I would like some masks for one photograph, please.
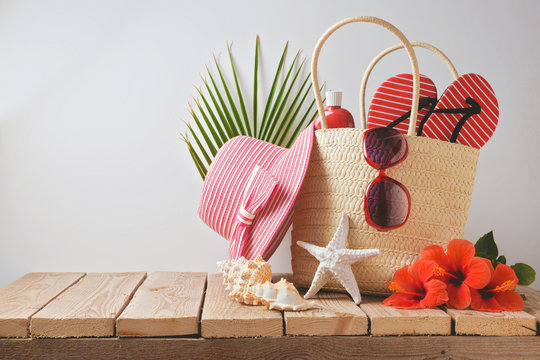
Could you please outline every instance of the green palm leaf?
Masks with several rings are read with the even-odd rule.
[[[232,112],[234,116],[234,120],[236,121],[236,125],[239,129],[238,134],[244,134],[247,132],[246,131],[243,126],[240,116],[233,99],[229,90],[228,89],[227,84],[225,80],[218,62],[217,61],[216,57],[214,55],[214,60],[216,68],[223,85],[224,90]],[[223,106],[226,110],[225,104],[224,103]]]
[[[208,136],[204,128],[199,120],[190,104],[188,103],[189,108],[193,119],[194,119],[196,124],[208,147],[213,156],[215,156],[217,152],[216,147],[215,149],[214,145]],[[193,130],[191,126],[186,122],[185,122],[187,127],[193,135],[194,136],[196,135]]]
[[[228,45],[228,53],[231,65],[231,70],[233,74],[239,102],[242,113],[243,120],[247,131],[247,134],[252,135],[251,129],[249,121],[245,104],[243,98],[242,92],[239,83],[237,74],[236,69],[232,55],[231,49],[231,45]]]
[[[281,73],[281,72],[287,51],[288,47],[288,41],[285,46],[277,68],[271,88],[268,96],[263,115],[262,122],[261,132],[257,135],[260,137],[264,130],[268,117],[274,95]]]
[[[202,77],[203,88],[195,87],[199,97],[193,99],[195,106],[188,104],[189,112],[195,126],[185,123],[187,131],[180,136],[185,143],[197,170],[203,179],[206,175],[207,169],[221,146],[232,137],[240,135],[253,136],[281,146],[286,143],[289,148],[296,137],[316,116],[314,109],[315,99],[307,106],[308,98],[312,98],[311,91],[310,75],[304,73],[305,59],[300,59],[299,51],[288,65],[286,59],[289,43],[286,43],[281,54],[264,107],[261,118],[259,118],[259,60],[260,40],[257,35],[255,45],[253,77],[252,111],[250,119],[240,81],[237,67],[233,57],[231,45],[227,44],[227,50],[230,66],[229,82],[226,74],[217,57],[213,57],[213,69],[206,67],[206,79]]]
[[[205,148],[199,139],[199,138],[195,132],[194,133],[193,129],[189,123],[185,122],[185,124],[188,128],[190,132],[193,136],[197,144],[199,149],[206,161],[208,165],[210,165],[212,161]]]
[[[257,34],[256,40],[254,62],[254,74],[253,97],[253,125],[254,129],[253,131],[253,135],[257,136],[257,126],[258,120],[257,122],[258,100],[258,75],[259,41],[259,37]]]
[[[207,171],[201,160],[195,151],[194,151],[192,146],[187,136],[187,134],[181,134],[181,136],[182,140],[186,143],[189,152],[192,158],[201,177],[204,181]]]
[[[304,60],[299,67],[289,85],[287,90],[285,94],[282,99],[282,94],[285,89],[285,86],[292,70],[294,66],[294,61],[291,66],[278,95],[279,103],[277,108],[277,112],[270,117],[269,124],[265,135],[263,138],[264,140],[269,141],[272,134],[275,129],[277,123],[280,122],[283,111],[288,102],[289,97],[304,64],[305,60]],[[276,99],[276,104],[278,101]]]

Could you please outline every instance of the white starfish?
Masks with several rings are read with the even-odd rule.
[[[349,229],[349,219],[346,213],[342,213],[342,218],[340,224],[333,237],[326,247],[322,247],[301,241],[296,243],[305,249],[320,262],[308,292],[304,295],[306,299],[313,297],[334,275],[352,297],[355,303],[359,304],[361,300],[361,296],[359,288],[351,268],[352,264],[378,255],[380,253],[379,249],[347,249],[346,245]]]

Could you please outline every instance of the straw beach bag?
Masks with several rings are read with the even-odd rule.
[[[379,173],[365,161],[362,149],[362,135],[366,131],[365,102],[365,85],[374,66],[383,56],[402,47],[406,49],[411,63],[414,81],[412,106],[410,119],[416,119],[419,99],[419,70],[413,46],[421,46],[433,51],[445,60],[456,79],[457,73],[448,58],[437,49],[428,44],[418,43],[411,44],[399,30],[384,20],[372,17],[355,17],[342,20],[324,33],[315,48],[312,61],[312,75],[313,89],[319,89],[317,70],[318,57],[327,38],[340,27],[353,22],[367,22],[381,25],[399,38],[402,43],[384,51],[375,58],[366,71],[360,92],[361,128],[327,129],[321,94],[316,90],[316,100],[323,129],[316,131],[311,157],[306,176],[294,208],[291,252],[294,284],[301,287],[309,287],[318,266],[319,262],[304,249],[297,245],[297,241],[303,241],[320,246],[326,246],[337,229],[342,212],[348,213],[350,220],[350,229],[346,247],[355,249],[370,248],[380,248],[380,256],[354,264],[352,268],[361,291],[367,294],[389,294],[386,281],[391,279],[396,270],[415,261],[425,246],[435,244],[445,247],[451,239],[462,238],[473,189],[479,150],[471,147],[415,135],[415,121],[410,121],[407,138],[409,152],[405,161],[387,170],[387,175],[405,185],[411,194],[411,211],[407,222],[399,228],[388,231],[378,231],[367,224],[364,212],[364,196],[367,186]],[[333,278],[323,289],[345,291],[339,282]]]

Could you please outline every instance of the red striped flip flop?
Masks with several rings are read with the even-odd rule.
[[[432,113],[425,123],[423,131],[424,136],[457,143],[480,149],[490,138],[494,132],[498,122],[499,113],[498,102],[492,88],[484,78],[477,74],[468,73],[461,76],[448,87],[441,97]]]
[[[378,127],[392,127],[401,132],[407,135],[408,130],[413,91],[413,78],[412,74],[399,74],[388,79],[379,86],[374,95],[368,112],[367,129]],[[420,99],[416,130],[418,131],[419,127],[418,122],[427,119],[427,116],[433,108],[437,98],[437,91],[433,81],[424,75],[420,74]]]

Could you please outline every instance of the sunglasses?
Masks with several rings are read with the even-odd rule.
[[[367,187],[364,200],[364,209],[367,223],[380,231],[395,229],[406,223],[410,212],[411,204],[409,191],[403,184],[385,175],[386,169],[398,164],[407,158],[408,146],[405,136],[398,130],[386,127],[368,129],[363,136],[363,151],[365,159],[369,165],[379,170],[379,174]]]

